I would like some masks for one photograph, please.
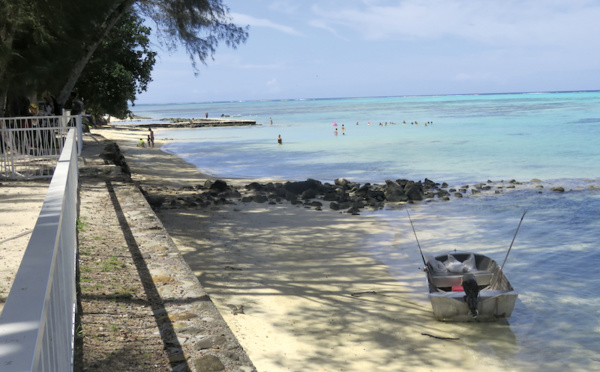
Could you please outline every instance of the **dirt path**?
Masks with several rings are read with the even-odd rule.
[[[76,371],[228,371],[251,372],[256,370],[206,293],[181,256],[177,248],[135,184],[119,174],[115,166],[99,166],[97,159],[104,146],[102,142],[91,142],[88,136],[87,152],[80,169],[80,206],[78,222],[80,307],[76,341]]]

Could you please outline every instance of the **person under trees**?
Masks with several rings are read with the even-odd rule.
[[[130,17],[128,22],[134,35],[149,35],[149,29],[140,21],[144,17],[154,28],[158,41],[169,50],[184,47],[189,56],[194,70],[198,72],[197,63],[204,63],[213,56],[221,42],[234,49],[248,39],[248,28],[232,24],[228,7],[220,0],[99,0],[77,1],[51,0],[0,0],[0,117],[10,113],[11,103],[26,99],[35,99],[39,93],[48,91],[55,97],[58,104],[64,107],[72,91],[78,85],[78,92],[90,108],[89,97],[83,94],[78,83],[88,65],[98,58],[106,63],[110,58],[94,54],[108,42],[113,31],[125,26],[122,21]],[[148,71],[154,63],[154,56],[141,39],[134,45],[144,56],[138,63],[144,72],[134,71],[131,78],[135,81],[133,92],[143,91],[150,80]],[[119,100],[127,102],[133,95],[123,94]],[[125,42],[119,47],[126,48]]]

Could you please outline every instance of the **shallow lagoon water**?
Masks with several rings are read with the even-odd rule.
[[[471,250],[488,255],[500,262],[504,259],[522,213],[527,213],[505,267],[506,274],[520,295],[515,310],[508,322],[495,324],[446,324],[447,332],[460,338],[465,347],[489,359],[481,361],[505,366],[507,370],[581,371],[600,370],[600,287],[596,284],[600,276],[600,191],[594,188],[600,185],[600,93],[596,92],[423,97],[410,97],[210,103],[178,105],[137,105],[134,113],[156,119],[167,117],[202,117],[207,110],[210,116],[239,115],[262,124],[254,127],[213,128],[162,131],[157,133],[158,138],[173,138],[162,148],[196,165],[201,171],[223,177],[276,178],[287,180],[317,179],[327,183],[341,177],[357,182],[381,183],[388,179],[406,178],[415,180],[427,178],[455,186],[491,181],[496,186],[513,178],[525,184],[499,194],[473,195],[446,203],[438,201],[411,205],[411,214],[424,254],[440,254],[455,250]],[[414,290],[414,301],[429,309],[421,260],[404,208],[390,208],[372,213],[389,225],[396,244],[383,247],[377,239],[359,243],[387,264],[394,276]],[[549,190],[553,186],[563,186],[567,191],[560,194]],[[542,179],[543,190],[529,180],[535,178]],[[281,134],[284,146],[278,146],[276,139]],[[334,120],[338,125],[338,135],[334,136]]]
[[[444,328],[448,334],[461,339],[465,346],[480,351],[487,348],[491,358],[506,363],[507,370],[528,371],[533,370],[556,371],[572,370],[579,371],[599,370],[600,362],[598,344],[600,340],[600,318],[597,310],[600,306],[600,292],[597,285],[600,254],[597,245],[597,236],[600,229],[600,192],[588,190],[574,191],[562,194],[525,188],[499,195],[473,196],[450,202],[435,202],[411,206],[410,212],[424,255],[436,255],[454,251],[474,251],[490,256],[501,264],[505,258],[523,212],[527,212],[505,266],[505,272],[519,296],[512,317],[506,322],[493,325],[465,325],[447,324]],[[367,242],[379,259],[387,264],[394,275],[413,289],[414,302],[430,308],[419,249],[412,231],[406,212],[402,208],[373,212],[390,224],[390,233],[395,234],[396,242],[393,246],[383,246],[376,241]]]

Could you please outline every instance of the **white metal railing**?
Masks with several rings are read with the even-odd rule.
[[[62,116],[38,116],[22,117],[0,118],[0,178],[7,178],[11,179],[51,177],[58,158],[62,150],[67,133],[70,127],[77,128],[78,155],[82,148],[82,134],[81,115],[64,115]]]
[[[76,304],[75,270],[76,266],[76,227],[78,174],[75,130],[71,129],[66,138],[65,145],[55,170],[41,211],[0,317],[0,370],[4,372],[27,371],[72,371],[74,355],[74,331]]]

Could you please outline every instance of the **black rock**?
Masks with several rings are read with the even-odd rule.
[[[324,195],[322,199],[325,201],[338,201],[342,198],[340,198],[340,194],[334,191],[330,192],[328,192]]]
[[[408,197],[405,193],[404,189],[397,181],[386,180],[385,190],[384,193],[385,199],[389,202],[403,202],[408,201]]]
[[[151,207],[156,208],[160,208],[160,206],[164,203],[165,199],[165,197],[163,196],[147,196],[146,198]]]
[[[226,182],[222,180],[216,180],[210,185],[209,190],[213,191],[214,192],[223,192],[227,190],[228,186]]]
[[[317,197],[317,191],[318,190],[310,188],[312,189],[305,190],[301,195],[301,199],[307,200],[308,199],[313,199]]]
[[[360,209],[355,206],[352,206],[352,207],[348,209],[346,213],[348,213],[354,215],[359,215],[360,213]]]
[[[413,201],[419,201],[423,200],[424,196],[421,184],[415,183],[410,186],[407,185],[408,189],[404,190],[409,199]]]
[[[259,203],[264,203],[268,201],[268,198],[266,196],[262,195],[255,195],[252,199],[254,202]]]
[[[261,184],[257,182],[253,182],[249,184],[244,187],[248,190],[257,191],[261,191],[265,189],[266,187]]]
[[[318,189],[323,185],[320,181],[312,179],[307,179],[306,181],[286,182],[283,187],[284,187],[286,191],[294,193],[298,195],[309,189]]]

